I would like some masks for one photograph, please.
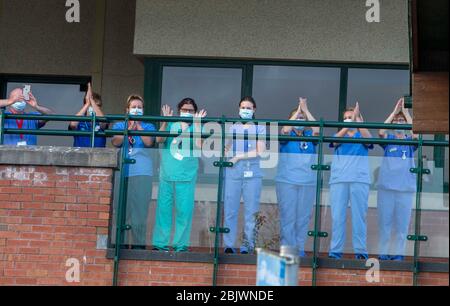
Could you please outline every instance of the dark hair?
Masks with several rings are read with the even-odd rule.
[[[180,101],[177,107],[179,112],[184,105],[192,105],[194,107],[194,111],[196,112],[198,111],[198,107],[194,99],[190,98],[184,98],[184,99]]]
[[[239,104],[239,108],[243,102],[248,102],[252,103],[253,106],[256,110],[256,103],[253,97],[249,96],[245,96],[247,97],[243,97],[240,102]]]

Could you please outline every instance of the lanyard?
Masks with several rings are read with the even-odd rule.
[[[24,119],[16,119],[16,122],[18,129],[22,129],[24,121]],[[24,139],[24,135],[22,134],[20,134],[20,139]]]

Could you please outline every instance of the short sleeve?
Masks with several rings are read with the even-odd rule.
[[[118,122],[113,125],[113,130],[124,130],[124,122]]]

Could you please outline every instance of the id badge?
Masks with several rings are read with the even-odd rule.
[[[174,158],[180,161],[182,161],[184,159],[183,155],[182,155],[178,152],[177,151],[174,155]]]
[[[130,157],[133,153],[133,148],[129,148],[128,150],[128,154]]]
[[[17,146],[27,146],[27,142],[25,141],[21,141],[17,143]]]
[[[252,178],[253,176],[253,171],[244,171],[244,178]]]

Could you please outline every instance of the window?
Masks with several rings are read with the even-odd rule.
[[[6,75],[0,77],[3,81],[3,86],[5,90],[4,95],[6,98],[12,90],[19,87],[22,88],[26,84],[31,84],[31,89],[39,104],[49,108],[59,115],[73,115],[77,113],[82,106],[85,93],[83,89],[90,79],[89,77],[80,77],[24,76],[10,76]],[[73,146],[73,137],[38,136],[38,145],[43,146]],[[68,122],[48,122],[44,128],[46,129],[67,130]],[[36,111],[27,106],[26,112]]]
[[[308,105],[312,114],[319,120],[321,117],[325,120],[334,120],[338,119],[339,103],[340,75],[340,68],[304,67],[274,66],[255,66],[253,78],[253,94],[258,106],[258,118],[265,118],[286,120],[292,110],[298,106],[298,97],[307,97],[308,101]]]

